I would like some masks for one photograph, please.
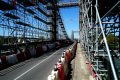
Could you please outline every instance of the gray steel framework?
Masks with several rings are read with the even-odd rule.
[[[66,35],[65,37],[64,34],[67,35],[65,30],[62,29],[61,25],[58,26],[60,26],[58,30],[57,29],[57,25],[54,25],[54,20],[57,15],[54,16],[54,11],[57,11],[53,9],[47,9],[47,4],[52,2],[47,2],[47,3],[37,0],[31,0],[33,1],[28,0],[24,1],[20,0],[5,0],[7,1],[1,0],[0,3],[3,6],[0,6],[0,30],[1,34],[0,36],[2,36],[1,41],[2,45],[4,43],[9,44],[7,43],[27,42],[25,41],[32,42],[44,40],[52,40],[53,32],[54,31],[56,30],[57,31],[60,33],[58,35],[56,32],[54,33],[61,37],[58,38],[61,39],[64,37],[66,40]],[[53,27],[55,27],[55,30],[54,29],[53,31]],[[11,8],[8,7],[11,6]],[[53,3],[52,5],[54,5]],[[58,22],[57,24],[59,24]],[[63,32],[60,32],[61,31]]]
[[[80,33],[80,39],[81,43],[85,50],[86,51],[88,60],[91,62],[93,68],[97,75],[96,79],[99,80],[116,80],[120,79],[119,74],[120,73],[115,70],[119,69],[118,70],[120,69],[116,68],[116,58],[114,56],[115,54],[118,58],[119,57],[120,49],[120,47],[116,49],[114,48],[110,48],[110,45],[108,44],[107,37],[110,33],[114,34],[114,36],[120,39],[120,27],[119,28],[120,23],[120,19],[119,10],[117,12],[116,9],[119,9],[120,4],[120,1],[119,1],[112,7],[111,8],[103,17],[100,16],[99,9],[102,6],[100,6],[98,4],[99,2],[99,0],[96,0],[96,3],[92,1],[95,1],[93,0],[80,0]],[[112,43],[115,43],[115,39],[114,42]],[[103,64],[106,63],[107,61],[107,64]],[[98,6],[100,7],[98,9]],[[116,46],[114,45],[113,45],[114,47]],[[114,52],[117,51],[117,53]],[[120,43],[119,41],[117,42]],[[119,37],[117,37],[118,35]],[[118,45],[120,46],[119,44]],[[110,73],[111,72],[113,73]]]

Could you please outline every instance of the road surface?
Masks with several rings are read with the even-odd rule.
[[[66,48],[67,47],[63,48],[62,48],[56,51],[50,52],[46,54],[45,54],[42,56],[38,58],[31,59],[23,65],[20,67],[16,68],[13,70],[1,76],[0,75],[0,80],[47,80],[48,75],[49,75],[54,67],[54,63],[55,65],[60,57],[61,57],[62,53]]]

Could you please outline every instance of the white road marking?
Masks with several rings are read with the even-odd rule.
[[[29,69],[14,79],[15,80],[17,80],[26,74],[33,69],[39,65],[43,62],[50,58],[51,57],[55,54],[62,49],[64,48],[62,48],[60,49],[51,55],[40,62]]]

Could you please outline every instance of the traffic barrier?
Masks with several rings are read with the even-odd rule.
[[[64,53],[61,58],[61,61],[63,65],[65,76],[67,76],[68,72],[68,66],[65,60],[65,58]]]
[[[56,47],[56,44],[55,43],[51,44],[53,45],[53,49],[57,48]]]
[[[55,80],[55,76],[49,75],[48,78],[48,80]]]
[[[13,55],[8,55],[6,58],[9,65],[13,65],[19,62],[18,61],[16,54],[11,54]]]
[[[61,46],[60,42],[55,42],[56,46],[56,49],[59,49]]]
[[[25,60],[25,54],[23,53],[17,53],[16,55],[19,63],[20,62],[21,62]]]
[[[48,50],[47,46],[45,45],[43,45],[42,48],[43,52],[47,52]]]
[[[53,70],[51,73],[52,80],[59,80],[58,71],[59,70],[55,71]]]
[[[0,57],[0,71],[3,67],[1,58]]]
[[[69,48],[69,51],[72,55],[72,50],[73,49]]]
[[[55,80],[59,80],[58,70],[57,65],[56,63],[54,70],[52,70],[51,75],[52,77],[53,75]]]
[[[60,60],[57,64],[58,69],[58,73],[60,80],[66,80],[66,77],[64,71],[65,73],[62,62]]]
[[[57,65],[56,63],[55,66],[54,71],[53,69],[51,73],[48,77],[48,80],[61,80],[59,78]]]
[[[69,63],[72,57],[69,51],[70,50],[66,50],[66,53],[65,54],[67,63]]]
[[[55,44],[54,43],[52,44],[47,44],[47,45],[50,51],[51,50],[55,48]]]
[[[54,71],[52,71],[51,75],[48,76],[48,80],[66,80],[70,79],[66,77],[69,77],[68,73],[69,75],[70,71],[69,69],[72,69],[70,67],[70,63],[75,54],[76,46],[77,48],[77,43],[74,43],[70,48],[64,51],[61,58],[60,57],[58,64],[57,62],[58,73],[58,77],[60,78],[56,78],[55,74],[54,76]]]
[[[41,45],[38,45],[36,48],[36,57],[38,57],[43,54],[43,50]]]
[[[52,49],[51,44],[47,44],[48,50],[51,50]]]
[[[74,48],[73,50],[74,46],[72,46],[72,47],[68,49],[71,55],[72,60],[75,55],[74,50]]]
[[[28,48],[27,48],[23,50],[23,52],[25,56],[25,58],[26,60],[31,58],[31,56],[30,52]]]
[[[35,47],[31,47],[30,46],[29,51],[32,57],[36,57],[36,51]]]
[[[0,57],[2,65],[1,64],[1,69],[7,68],[9,66],[5,55],[4,55]]]

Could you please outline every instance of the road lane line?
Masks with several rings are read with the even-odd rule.
[[[32,70],[43,62],[50,58],[51,57],[58,52],[64,48],[62,48],[60,49],[51,55],[40,62],[29,69],[17,77],[13,79],[16,80],[17,80],[26,74],[30,71]]]

